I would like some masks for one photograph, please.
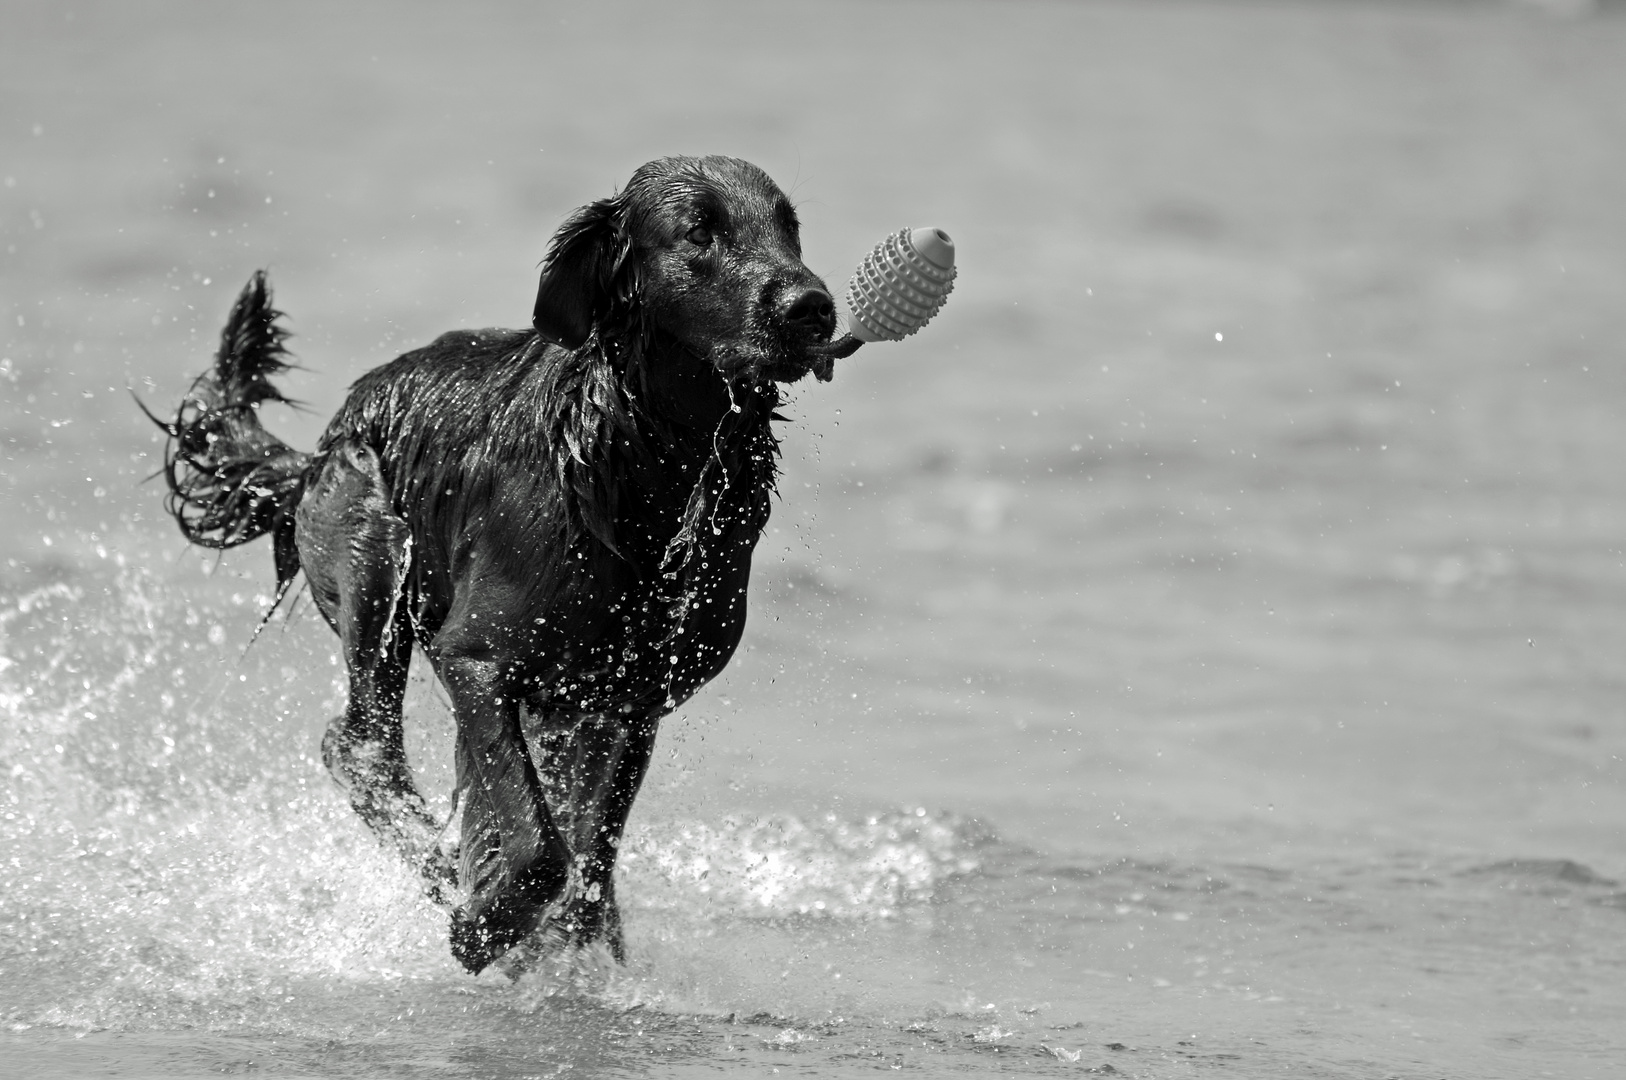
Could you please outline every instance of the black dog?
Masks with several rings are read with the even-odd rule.
[[[464,898],[451,917],[451,952],[476,972],[540,928],[560,942],[606,941],[618,959],[624,954],[611,877],[623,828],[649,761],[658,721],[724,668],[742,635],[751,554],[768,517],[777,468],[777,383],[830,374],[832,361],[858,348],[851,337],[835,341],[832,296],[801,260],[797,214],[781,190],[758,168],[733,158],[667,158],[640,167],[620,194],[579,209],[554,236],[541,276],[531,330],[455,331],[363,375],[311,455],[292,450],[258,423],[259,403],[285,400],[269,380],[288,366],[264,274],[256,273],[232,310],[214,368],[198,379],[172,422],[166,422],[168,507],[192,542],[220,549],[272,534],[280,602],[302,568],[320,612],[342,639],[351,687],[346,713],[330,722],[323,759],[368,827],[425,873],[432,895],[454,886]],[[421,645],[454,704],[461,845],[448,855],[405,761],[401,713],[412,643]]]

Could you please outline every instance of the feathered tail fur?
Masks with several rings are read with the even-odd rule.
[[[264,401],[288,402],[270,380],[287,369],[286,332],[278,323],[281,313],[271,306],[271,294],[264,271],[256,271],[233,305],[213,367],[197,378],[171,421],[160,420],[141,406],[168,436],[162,473],[170,489],[165,505],[190,543],[213,549],[233,548],[271,532],[273,536],[279,600],[300,569],[293,536],[293,514],[311,455],[293,450],[261,425],[257,407]]]

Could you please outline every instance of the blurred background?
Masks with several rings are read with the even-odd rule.
[[[832,1076],[886,1061],[964,1071],[1099,1067],[1173,1077],[1228,1063],[1244,1075],[1603,1076],[1621,1059],[1626,878],[1623,337],[1626,327],[1626,11],[1612,3],[1056,2],[344,5],[12,3],[0,44],[0,809],[11,879],[0,900],[0,1016],[15,1054],[202,1070],[258,1056],[288,1069],[520,1075],[544,1065],[592,1072],[796,1065]],[[728,153],[761,164],[798,203],[807,261],[837,292],[870,245],[902,225],[939,225],[956,239],[961,276],[944,313],[913,339],[869,347],[792,396],[779,504],[759,552],[745,646],[727,673],[667,723],[622,870],[635,965],[589,993],[462,979],[445,956],[440,918],[369,845],[314,761],[321,728],[343,700],[329,634],[309,609],[248,645],[272,582],[268,547],[211,557],[183,547],[151,481],[162,445],[128,391],[163,413],[207,364],[232,297],[255,268],[268,267],[300,367],[285,387],[310,410],[266,412],[272,430],[308,448],[357,375],[451,327],[524,326],[548,235],[575,206],[610,193],[643,161],[671,153]],[[414,683],[414,755],[444,806],[450,719],[435,686]],[[655,1036],[619,1018],[644,1003]]]

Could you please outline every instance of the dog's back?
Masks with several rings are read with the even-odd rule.
[[[356,382],[319,442],[318,455],[328,455],[342,445],[361,444],[376,453],[391,507],[410,527],[414,548],[414,591],[427,601],[422,629],[432,634],[451,599],[449,590],[483,538],[491,538],[489,557],[523,548],[531,577],[551,578],[569,538],[569,522],[555,458],[545,436],[547,415],[559,409],[560,374],[569,355],[525,330],[452,331],[367,373]],[[496,540],[496,532],[512,534]]]

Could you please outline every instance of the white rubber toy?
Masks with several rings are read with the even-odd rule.
[[[946,232],[935,227],[904,229],[886,238],[862,260],[849,283],[846,300],[850,316],[849,334],[860,341],[899,340],[916,332],[938,312],[952,289],[956,275],[954,243]]]

